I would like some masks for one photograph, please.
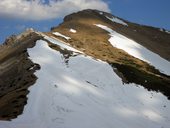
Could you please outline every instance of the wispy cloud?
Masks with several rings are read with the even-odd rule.
[[[96,9],[109,12],[110,10],[107,3],[102,0],[49,0],[48,3],[49,4],[44,4],[45,0],[0,0],[0,17],[12,18],[16,18],[28,20],[41,20],[52,19],[62,17],[70,13],[85,9]]]

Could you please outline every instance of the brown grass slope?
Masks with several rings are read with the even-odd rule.
[[[64,18],[64,22],[56,28],[62,28],[64,31],[64,27],[66,29],[70,27],[83,31],[87,31],[87,29],[89,29],[88,33],[89,32],[94,30],[89,28],[88,24],[89,25],[97,23],[100,23],[104,25],[106,25],[119,33],[127,37],[136,41],[150,50],[156,53],[162,57],[170,61],[170,34],[167,33],[162,31],[161,32],[159,28],[157,28],[149,26],[141,25],[134,23],[129,22],[120,18],[118,18],[128,23],[128,27],[124,26],[120,24],[115,23],[106,18],[105,16],[112,17],[113,15],[103,12],[105,14],[100,16],[99,11],[95,10],[85,10],[83,11],[69,15]],[[96,34],[95,33],[91,32],[92,36]],[[55,30],[56,27],[53,27],[52,30]],[[88,26],[87,28],[86,25]]]
[[[134,83],[139,84],[150,90],[160,91],[170,99],[170,77],[166,75],[161,73],[152,66],[145,62],[131,56],[122,50],[115,48],[108,42],[109,36],[107,32],[95,26],[94,24],[100,24],[105,25],[122,34],[129,38],[130,38],[138,42],[142,45],[163,57],[168,60],[170,60],[170,34],[162,32],[157,28],[140,25],[124,21],[128,23],[128,27],[123,25],[112,22],[104,16],[99,14],[99,11],[95,10],[85,10],[80,12],[69,15],[64,18],[64,22],[58,26],[51,29],[52,32],[47,33],[46,34],[60,39],[70,44],[74,47],[95,58],[100,59],[109,63],[113,67],[117,67],[117,73],[121,76],[123,80],[129,83]],[[56,31],[72,38],[69,40],[64,40],[66,39],[54,35],[51,33]],[[70,28],[77,30],[77,33],[70,33]],[[105,13],[103,14],[111,17],[111,14]]]
[[[170,77],[166,75],[161,73],[153,67],[146,63],[129,55],[122,50],[115,48],[108,42],[109,36],[107,32],[93,25],[97,23],[105,25],[124,35],[137,41],[151,50],[155,52],[169,61],[170,56],[169,51],[170,46],[168,41],[169,41],[170,36],[166,33],[159,31],[159,29],[135,24],[127,22],[129,27],[114,23],[107,19],[103,16],[99,14],[97,10],[87,10],[69,15],[64,18],[64,22],[57,27],[52,27],[52,32],[57,31],[61,33],[71,37],[71,40],[66,40],[60,37],[54,36],[51,32],[45,33],[48,35],[53,36],[58,39],[62,40],[67,43],[78,49],[86,54],[98,59],[108,62],[112,66],[114,71],[121,77],[123,82],[128,83],[134,83],[139,84],[145,87],[149,90],[153,90],[162,92],[166,96],[170,99]],[[33,31],[29,31],[17,36],[13,36],[10,38],[8,38],[4,44],[0,46],[0,120],[9,120],[15,118],[23,112],[24,105],[27,103],[27,98],[26,96],[29,92],[28,87],[34,84],[37,78],[34,74],[36,70],[40,69],[39,65],[34,63],[30,60],[28,55],[27,48],[34,47],[36,41],[40,39],[46,40],[40,35]],[[53,48],[61,53],[65,59],[65,63],[68,65],[69,57],[74,57],[73,51],[64,50],[59,47],[51,42],[48,41],[49,47]],[[71,28],[76,29],[78,33],[70,33],[69,30]],[[104,13],[105,15],[110,16],[112,14]]]

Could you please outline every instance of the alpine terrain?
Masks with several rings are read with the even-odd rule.
[[[29,29],[19,35],[11,35],[0,47],[0,128],[168,128],[170,124],[170,32],[167,30],[138,24],[127,21],[108,13],[96,10],[92,10],[88,9],[66,16],[63,21],[59,26],[53,26],[50,32],[41,32]]]

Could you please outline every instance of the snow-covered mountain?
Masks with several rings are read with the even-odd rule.
[[[168,49],[170,45],[167,39],[170,39],[170,35],[165,31],[160,31],[160,29],[131,23],[127,21],[107,13],[95,10],[86,10],[66,16],[63,23],[56,27],[53,27],[51,32],[42,33],[30,29],[20,35],[8,38],[4,44],[0,47],[0,117],[0,128],[81,128],[109,128],[113,127],[130,128],[140,128],[147,127],[162,128],[160,127],[168,128],[170,124],[170,104],[169,100],[170,96],[170,64],[169,59],[170,55]]]

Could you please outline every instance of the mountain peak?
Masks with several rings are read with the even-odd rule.
[[[0,48],[0,120],[5,120],[0,122],[0,127],[20,127],[35,128],[39,127],[44,128],[64,127],[66,128],[89,127],[93,128],[114,127],[116,122],[116,127],[144,127],[144,124],[149,124],[145,127],[168,127],[170,118],[168,111],[170,108],[169,98],[170,100],[170,55],[169,46],[170,34],[157,28],[140,25],[129,22],[106,12],[88,9],[75,13],[69,15],[64,18],[64,22],[58,26],[52,27],[51,32],[37,32],[31,28],[17,36],[11,36]]]

